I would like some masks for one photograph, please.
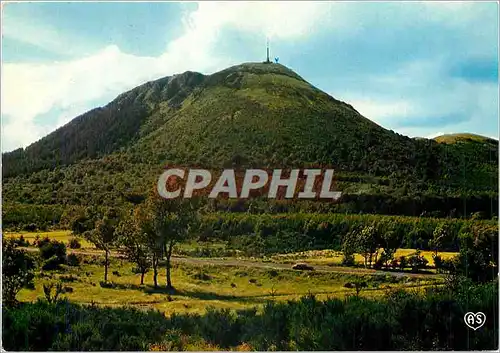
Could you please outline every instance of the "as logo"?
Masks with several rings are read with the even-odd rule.
[[[474,330],[476,330],[483,326],[486,320],[486,316],[484,313],[480,312],[475,313],[469,312],[467,312],[464,317],[464,322],[465,320],[466,325]]]

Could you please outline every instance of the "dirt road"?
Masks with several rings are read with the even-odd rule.
[[[272,262],[267,262],[243,259],[239,258],[200,258],[188,257],[172,256],[172,263],[182,263],[201,266],[208,266],[212,265],[221,266],[244,267],[269,269],[284,270],[292,270],[292,265]],[[441,276],[432,273],[426,274],[420,273],[418,274],[406,272],[388,271],[379,271],[371,269],[357,268],[351,268],[339,266],[322,266],[316,265],[314,268],[316,272],[324,272],[348,274],[358,275],[362,274],[373,275],[389,275],[397,277],[407,276],[417,278],[437,278]],[[103,255],[103,251],[95,250],[73,250],[67,249],[72,253],[84,255]],[[122,257],[118,252],[114,251],[109,254],[113,257]],[[26,247],[25,250],[33,252],[39,249],[31,247]]]

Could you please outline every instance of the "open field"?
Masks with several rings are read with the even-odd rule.
[[[66,230],[56,230],[58,231],[38,232],[6,232],[2,235],[7,238],[18,238],[21,236],[23,236],[25,240],[30,242],[31,245],[37,236],[41,239],[45,237],[59,241],[64,242],[66,245],[70,239],[74,237],[71,232],[72,231]],[[83,248],[92,248],[95,246],[81,237],[77,237]]]
[[[165,278],[164,269],[159,272],[160,288],[154,289],[152,285],[153,281],[151,272],[145,276],[145,285],[140,286],[140,275],[132,273],[133,265],[122,259],[113,258],[110,268],[110,281],[114,288],[101,288],[100,283],[103,278],[104,267],[98,264],[99,260],[96,256],[81,255],[86,261],[78,267],[63,266],[63,270],[45,272],[36,276],[35,289],[23,289],[18,296],[21,301],[34,301],[38,298],[44,298],[43,283],[62,281],[64,285],[72,288],[72,292],[62,295],[77,303],[113,306],[131,305],[143,308],[156,308],[168,314],[176,312],[203,313],[209,307],[239,309],[259,306],[269,300],[294,300],[310,293],[315,294],[318,299],[341,298],[354,293],[353,289],[344,288],[344,284],[360,278],[368,283],[368,287],[361,292],[362,296],[375,297],[383,294],[391,288],[415,288],[438,284],[442,281],[436,277],[416,278],[405,276],[396,277],[383,274],[348,274],[344,273],[296,271],[289,269],[273,269],[259,268],[183,263],[174,263],[172,274],[175,291],[167,292],[164,288]]]
[[[160,268],[158,280],[161,287],[155,290],[151,271],[145,275],[145,285],[140,285],[140,275],[132,273],[134,265],[119,257],[117,252],[113,252],[109,274],[110,286],[102,287],[100,283],[103,279],[104,269],[102,263],[104,254],[89,243],[79,238],[83,245],[82,249],[68,249],[68,253],[75,253],[82,261],[79,267],[63,266],[63,270],[53,271],[43,271],[37,274],[34,289],[23,289],[18,296],[21,301],[35,301],[39,298],[44,298],[43,284],[49,282],[63,282],[65,286],[71,287],[71,291],[62,295],[75,303],[111,306],[133,305],[137,307],[158,309],[167,314],[178,313],[204,313],[208,307],[238,309],[260,306],[268,300],[284,301],[297,299],[310,293],[315,294],[318,299],[341,298],[354,293],[353,289],[345,288],[344,284],[357,280],[367,281],[368,287],[362,290],[361,296],[374,297],[382,295],[392,288],[420,289],[430,285],[438,285],[442,283],[442,277],[435,275],[376,271],[372,269],[340,267],[341,253],[329,250],[303,252],[288,254],[280,254],[265,258],[226,257],[222,258],[204,257],[176,256],[172,259],[173,265],[172,275],[175,291],[168,292],[164,289],[165,279],[164,267]],[[18,237],[22,234],[31,244],[37,235],[67,243],[72,236],[69,230],[39,233],[7,233],[6,237]],[[224,248],[224,243],[201,243],[192,242],[179,245],[178,249],[187,252],[201,248]],[[316,272],[291,270],[291,264],[302,261],[315,266]],[[406,249],[400,249],[396,256],[411,255],[416,250]],[[31,245],[27,250],[34,253],[39,250]],[[431,261],[431,252],[422,252]],[[452,257],[455,253],[445,253],[443,257]],[[357,255],[356,260],[362,262],[361,256]]]
[[[315,265],[339,265],[342,260],[342,254],[340,251],[326,250],[314,250],[288,254],[283,254],[275,255],[270,257],[271,261],[282,263],[294,263],[297,261],[307,261],[308,264]],[[416,253],[416,249],[398,249],[395,254],[395,258],[402,256],[410,256]],[[427,259],[430,266],[434,266],[433,257],[434,252],[430,251],[421,251],[419,254]],[[439,256],[444,259],[448,259],[458,255],[458,252],[438,252]],[[363,258],[360,254],[355,254],[355,261],[358,263],[363,263]],[[379,255],[383,252],[380,249]]]
[[[264,258],[249,258],[242,256],[238,256],[239,259],[245,259],[269,262],[285,264],[292,264],[298,261],[304,261],[314,266],[337,266],[341,263],[342,255],[340,251],[328,250],[313,250],[294,253],[283,254],[279,254]],[[192,241],[176,245],[173,253],[181,254],[202,253],[204,249],[211,250],[225,250],[226,244],[222,242],[199,242]],[[46,237],[67,243],[70,239],[74,237],[69,230],[61,230],[63,231],[41,232],[29,232],[7,233],[3,236],[17,238],[22,236],[32,244],[37,235],[41,238]],[[403,256],[410,256],[415,253],[416,249],[397,249],[395,256],[396,258]],[[89,250],[95,249],[94,245],[89,242],[82,237],[78,237],[83,249]],[[427,259],[430,266],[434,266],[432,251],[421,251],[421,255]],[[449,259],[459,254],[456,252],[437,252],[444,259]],[[354,260],[358,263],[363,263],[363,257],[357,253]],[[382,250],[378,252],[381,254]]]

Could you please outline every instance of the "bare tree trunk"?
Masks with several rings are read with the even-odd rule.
[[[166,283],[167,289],[173,289],[172,283],[171,280],[171,258],[173,246],[174,245],[173,241],[171,241],[168,246],[167,252],[166,255],[166,277],[167,285]]]
[[[153,254],[153,260],[152,262],[153,270],[154,288],[158,288],[158,282],[157,278],[158,274],[158,259],[156,254]]]
[[[109,258],[109,251],[107,250],[105,250],[105,268],[104,277],[104,281],[107,282],[108,278],[108,274]]]
[[[145,273],[144,269],[141,273],[141,283],[139,284],[143,285],[144,283],[144,279]]]

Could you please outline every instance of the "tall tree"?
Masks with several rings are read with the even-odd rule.
[[[85,238],[92,243],[99,249],[105,251],[105,264],[104,281],[107,282],[108,278],[109,259],[109,255],[112,247],[116,245],[118,238],[118,232],[116,232],[116,228],[119,222],[119,216],[115,209],[110,209],[102,218],[97,221],[93,230],[84,233]]]
[[[442,222],[442,223],[438,224],[434,230],[433,233],[433,238],[429,241],[429,245],[434,251],[434,257],[436,257],[438,253],[438,252],[448,240],[450,236],[451,231],[449,227],[446,223]]]
[[[171,277],[171,258],[174,245],[188,238],[192,228],[197,223],[197,208],[196,206],[197,200],[193,199],[165,199],[160,197],[155,194],[150,199],[149,205],[153,214],[153,225],[154,231],[157,237],[161,242],[163,253],[163,258],[165,259],[166,279],[166,288],[173,289]]]
[[[131,217],[126,218],[120,222],[116,230],[118,234],[118,243],[120,246],[120,251],[127,259],[135,264],[141,275],[141,285],[144,285],[144,277],[146,273],[151,268],[152,254],[148,245],[150,238],[150,234],[143,232],[136,220],[133,216],[135,212],[134,210]]]
[[[359,233],[358,240],[358,252],[363,256],[364,260],[365,267],[371,267],[373,260],[374,255],[377,254],[380,247],[380,241],[377,230],[373,225],[368,225],[363,228]]]
[[[381,238],[382,245],[384,249],[381,256],[382,261],[387,268],[390,262],[394,259],[394,256],[401,242],[396,232],[389,230],[382,235]]]
[[[158,268],[159,262],[163,255],[163,241],[155,231],[154,222],[154,208],[149,200],[144,206],[137,207],[133,212],[132,218],[133,222],[133,227],[137,230],[138,241],[145,246],[147,253],[151,260],[151,266],[153,270],[153,275],[154,287],[158,288]]]

